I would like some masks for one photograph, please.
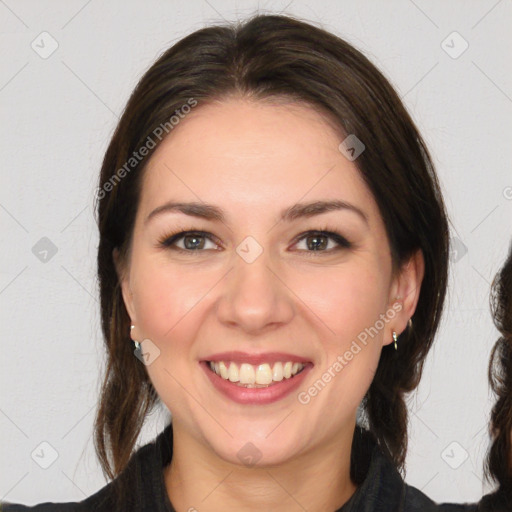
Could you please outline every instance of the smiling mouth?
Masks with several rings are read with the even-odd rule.
[[[265,363],[257,365],[253,365],[246,363],[239,364],[232,361],[207,361],[207,367],[219,377],[240,387],[251,388],[266,388],[286,380],[292,379],[303,371],[306,366],[311,365],[311,363],[302,363],[287,361],[285,362]]]

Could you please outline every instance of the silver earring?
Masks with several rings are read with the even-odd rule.
[[[398,337],[396,332],[394,331],[393,330],[392,335],[394,343],[394,347],[396,351],[397,349],[397,343]]]
[[[140,351],[141,347],[140,342],[137,341],[132,339],[132,340],[134,343],[135,349],[138,351]],[[135,327],[136,326],[132,325],[130,327],[130,331],[132,331]]]

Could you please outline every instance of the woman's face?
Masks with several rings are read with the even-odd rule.
[[[272,105],[232,98],[219,103],[196,107],[171,133],[152,156],[145,173],[128,266],[122,280],[123,297],[133,324],[132,338],[141,341],[148,354],[146,368],[155,389],[172,414],[174,426],[223,459],[238,464],[249,457],[259,464],[279,464],[321,445],[326,446],[342,433],[353,430],[357,408],[371,383],[383,345],[392,343],[392,331],[402,332],[414,309],[422,276],[421,261],[415,258],[402,273],[392,276],[392,262],[384,225],[373,197],[356,168],[337,148],[342,140],[320,115],[305,105]],[[338,201],[339,208],[303,208],[298,205]],[[188,214],[171,207],[171,203],[199,203]],[[256,379],[267,387],[246,388],[234,382],[243,376],[244,383]],[[304,363],[304,371],[287,379],[290,365],[295,362]],[[211,370],[208,361],[224,361],[225,368],[219,363],[219,376]],[[180,230],[197,232],[186,236],[169,237]],[[214,207],[218,216],[204,218]],[[333,232],[331,236],[314,233],[321,230]]]

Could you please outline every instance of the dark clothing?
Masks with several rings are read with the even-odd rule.
[[[6,503],[0,508],[1,512],[111,512],[118,510],[125,512],[176,512],[169,500],[165,487],[163,469],[172,459],[172,425],[168,425],[155,441],[139,448],[131,458],[123,473],[92,496],[80,502],[68,503],[45,503],[30,507]],[[451,504],[438,505],[417,489],[404,483],[399,473],[391,461],[383,453],[369,432],[357,426],[353,437],[351,464],[351,478],[358,487],[351,498],[337,512],[479,512],[476,504],[455,505]],[[123,496],[122,502],[114,506],[113,483],[122,478],[129,483],[129,492]]]
[[[507,489],[500,492],[495,492],[495,493],[484,496],[478,504],[476,511],[479,512],[512,512],[512,489]]]

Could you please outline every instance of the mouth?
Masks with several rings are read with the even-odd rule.
[[[272,363],[262,362],[256,365],[243,362],[226,360],[204,360],[199,362],[206,375],[208,380],[213,386],[218,391],[224,396],[237,403],[249,405],[265,405],[283,399],[299,387],[313,367],[313,363],[306,361],[302,362],[294,361],[276,361]]]

